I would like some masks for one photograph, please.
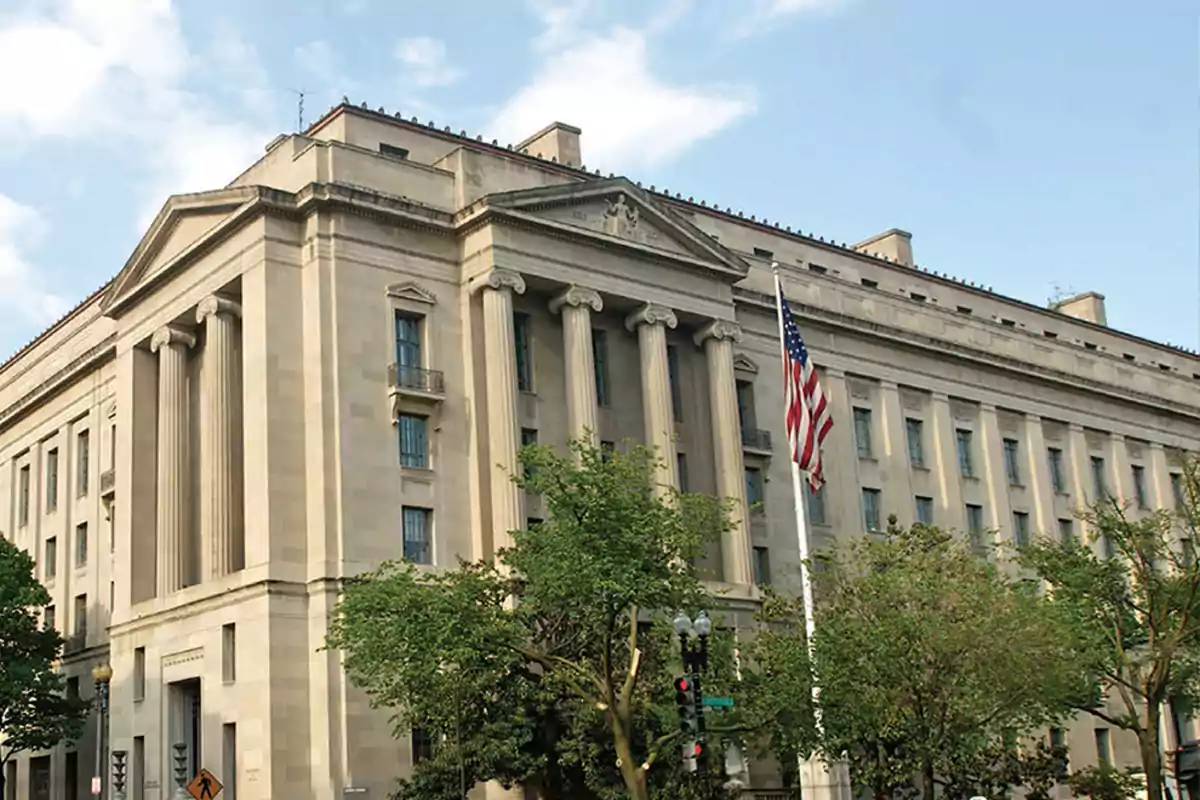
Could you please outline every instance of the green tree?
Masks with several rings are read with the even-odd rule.
[[[816,575],[817,603],[812,670],[819,687],[822,728],[812,745],[828,762],[846,759],[853,784],[881,798],[912,791],[914,774],[926,799],[940,787],[946,797],[995,794],[1039,770],[1030,756],[1018,757],[1016,745],[1022,737],[1064,714],[1075,675],[1063,662],[1072,652],[1062,644],[1061,623],[1051,607],[1025,586],[1006,577],[993,563],[974,554],[964,541],[931,527],[898,528],[893,517],[886,537],[866,536],[825,555],[826,565]],[[778,676],[792,692],[807,681],[802,610],[795,600],[772,607],[774,635],[759,638],[753,650],[755,664],[785,665]],[[781,733],[792,746],[804,747],[809,721],[797,714]]]
[[[63,641],[55,629],[42,626],[40,619],[43,608],[51,601],[47,590],[35,579],[33,559],[26,552],[0,536],[0,794],[3,794],[7,761],[22,752],[49,749],[63,740],[78,738],[87,714],[87,705],[65,696],[64,680],[55,667],[62,651]]]
[[[1100,554],[1080,543],[1041,541],[1024,551],[1023,560],[1049,585],[1054,604],[1070,617],[1075,659],[1090,687],[1076,707],[1137,736],[1149,800],[1163,800],[1163,758],[1159,730],[1164,704],[1186,709],[1194,707],[1200,693],[1200,572],[1196,554],[1200,551],[1200,466],[1195,459],[1181,464],[1179,508],[1132,516],[1116,499],[1099,503],[1081,515]]]
[[[461,785],[490,780],[537,783],[549,797],[616,797],[681,796],[678,730],[671,680],[680,671],[677,642],[669,625],[677,608],[694,613],[711,602],[691,564],[728,524],[728,507],[712,498],[687,494],[657,495],[651,491],[655,464],[652,452],[640,446],[612,454],[578,441],[565,453],[535,446],[522,449],[524,472],[513,479],[530,494],[541,495],[546,521],[511,533],[513,545],[499,555],[499,565],[469,562],[439,573],[396,562],[347,583],[331,624],[327,646],[342,650],[348,675],[380,705],[394,710],[397,734],[417,726],[444,743],[432,761],[420,764],[399,792],[404,797],[457,797]],[[711,638],[712,671],[706,688],[721,691],[733,681],[731,637],[716,631]]]

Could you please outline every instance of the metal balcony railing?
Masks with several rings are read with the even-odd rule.
[[[86,631],[79,631],[64,638],[64,654],[71,654],[79,652],[86,648],[86,643],[87,635]]]
[[[444,377],[441,371],[409,366],[403,366],[393,363],[388,367],[388,378],[390,386],[397,389],[436,395],[444,394]]]
[[[100,491],[102,497],[106,497],[115,493],[115,469],[109,469],[104,471],[100,475]]]
[[[745,448],[761,451],[768,452],[772,450],[771,436],[769,431],[761,429],[749,428],[743,428],[741,432],[742,443]]]

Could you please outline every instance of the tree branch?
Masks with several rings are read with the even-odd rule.
[[[641,654],[638,644],[638,605],[632,604],[630,610],[630,630],[629,635],[630,665],[620,695],[620,702],[624,705],[629,705],[638,678]]]

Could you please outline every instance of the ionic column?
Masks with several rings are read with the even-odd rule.
[[[980,410],[986,488],[988,499],[988,508],[989,526],[999,533],[1007,530],[1012,536],[1011,511],[1008,484],[1008,478],[1003,445],[1003,438],[1000,431],[997,410],[993,404],[983,403]]]
[[[1031,492],[1035,529],[1041,536],[1053,539],[1058,537],[1056,518],[1054,512],[1054,493],[1049,468],[1047,448],[1045,442],[1042,419],[1039,415],[1027,414],[1025,418],[1026,462],[1029,486]]]
[[[938,526],[946,530],[963,528],[965,516],[956,438],[956,427],[947,394],[934,392],[931,398],[934,446],[938,487],[935,520]]]
[[[665,330],[677,327],[677,318],[671,309],[655,304],[647,304],[626,318],[625,324],[628,331],[637,331],[640,355],[643,408],[646,444],[655,449],[655,455],[659,462],[656,491],[663,494],[670,488],[679,489],[676,460],[674,421]]]
[[[486,403],[488,423],[493,552],[511,545],[510,531],[523,527],[522,504],[522,491],[511,478],[519,473],[519,423],[517,409],[516,353],[513,311],[513,293],[523,294],[526,287],[520,274],[506,269],[494,268],[476,279],[471,288],[482,293],[486,379]]]
[[[561,312],[563,320],[566,392],[568,419],[568,436],[573,439],[587,439],[592,445],[596,444],[598,432],[597,392],[591,318],[592,312],[599,313],[603,307],[602,299],[596,291],[573,285],[550,302],[551,313]]]
[[[883,457],[881,464],[884,472],[882,490],[885,515],[895,513],[900,524],[907,525],[915,521],[914,497],[911,482],[911,468],[904,414],[898,386],[895,382],[884,380],[880,382],[881,417],[883,440]]]
[[[239,414],[240,392],[236,340],[240,305],[227,298],[214,295],[201,300],[196,313],[197,323],[205,325],[205,338],[201,378],[200,463],[201,467],[200,502],[201,555],[205,579],[213,579],[241,569],[244,564],[244,546]]]
[[[735,322],[715,320],[695,334],[694,342],[705,349],[708,368],[714,456],[718,496],[735,500],[733,526],[723,534],[721,548],[724,581],[731,584],[748,585],[753,582],[750,554],[749,518],[746,498],[745,475],[732,346],[741,339],[741,329]]]
[[[158,355],[158,413],[156,530],[157,566],[157,596],[162,597],[181,590],[188,580],[187,547],[189,481],[187,360],[189,348],[195,344],[195,337],[180,328],[166,326],[155,332],[151,339],[151,352]]]

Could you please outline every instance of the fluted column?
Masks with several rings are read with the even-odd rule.
[[[714,454],[718,496],[732,499],[735,504],[733,526],[723,536],[721,549],[724,581],[731,584],[748,585],[754,581],[750,558],[750,538],[741,434],[732,346],[741,339],[741,329],[735,322],[716,319],[694,335],[695,344],[704,348],[707,359]]]
[[[592,312],[599,313],[603,307],[602,299],[596,291],[573,285],[550,302],[551,313],[561,312],[563,323],[566,393],[568,417],[568,434],[571,439],[587,439],[591,444],[596,445],[598,433],[597,392],[591,318]]]
[[[980,414],[986,487],[988,502],[987,514],[989,526],[999,534],[1007,530],[1012,536],[1011,513],[1008,485],[1008,478],[1001,432],[996,408],[992,403],[981,404]]]
[[[948,530],[963,528],[965,515],[959,464],[957,455],[956,428],[948,395],[934,392],[931,399],[933,426],[933,436],[936,464],[936,475],[938,487],[935,520],[938,526]]]
[[[213,579],[241,569],[244,564],[244,540],[239,413],[240,395],[237,343],[237,320],[241,313],[240,305],[227,298],[214,295],[201,300],[196,313],[197,323],[205,325],[203,367],[201,371],[200,480],[200,521],[203,573],[206,579]]]
[[[1040,416],[1031,414],[1025,416],[1026,466],[1034,516],[1035,529],[1041,536],[1053,539],[1058,537],[1057,525],[1054,510],[1054,493],[1049,469],[1048,452],[1046,447],[1042,420]]]
[[[1080,423],[1068,423],[1069,462],[1072,510],[1078,512],[1087,510],[1098,498],[1092,497],[1094,493],[1091,478],[1090,454],[1086,434]],[[1074,523],[1078,531],[1077,536],[1079,543],[1090,544],[1091,534],[1090,528],[1082,519],[1077,519]]]
[[[1113,432],[1109,437],[1109,462],[1106,479],[1109,484],[1109,493],[1119,504],[1132,503],[1136,500],[1133,484],[1132,471],[1126,440],[1123,434]],[[1132,513],[1137,513],[1138,509],[1134,508]]]
[[[189,444],[187,372],[188,349],[195,344],[194,336],[183,329],[167,326],[156,331],[151,338],[151,352],[158,354],[158,418],[156,536],[157,558],[157,593],[160,598],[185,587],[188,577],[188,550]]]
[[[904,414],[898,385],[893,381],[880,381],[880,397],[883,456],[881,463],[883,473],[882,490],[885,515],[895,513],[900,524],[909,525],[915,521],[914,495],[912,490],[911,471]]]
[[[519,423],[517,409],[516,351],[513,312],[513,293],[523,294],[526,286],[520,274],[506,269],[494,268],[474,281],[472,290],[481,292],[484,330],[484,352],[486,363],[486,398],[489,451],[493,552],[511,545],[510,531],[523,527],[522,490],[511,480],[519,471]]]
[[[656,483],[658,493],[665,493],[668,488],[679,488],[676,460],[674,420],[667,351],[666,330],[677,327],[677,318],[671,309],[655,304],[646,304],[626,318],[625,324],[628,330],[637,332],[640,352],[641,380],[646,444],[656,450],[655,455],[660,461]]]

